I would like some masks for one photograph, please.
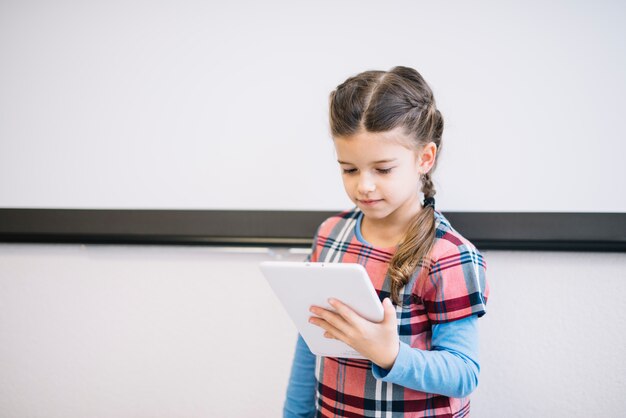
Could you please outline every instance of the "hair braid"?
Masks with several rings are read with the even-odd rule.
[[[430,198],[435,196],[436,192],[430,173],[425,173],[422,177],[422,186],[421,190],[424,194],[424,198]]]

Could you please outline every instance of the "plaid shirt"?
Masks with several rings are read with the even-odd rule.
[[[439,212],[435,210],[436,239],[429,256],[423,258],[410,280],[401,290],[402,305],[396,307],[400,340],[417,349],[429,350],[431,345],[431,325],[465,318],[473,314],[484,315],[489,289],[485,277],[486,264],[481,254],[471,243],[452,228],[448,220]],[[469,398],[460,399],[420,392],[398,385],[378,380],[372,375],[372,364],[367,360],[344,359],[317,356],[315,373],[317,381],[316,399],[317,417],[464,417],[469,415]],[[315,262],[334,262],[357,263],[365,267],[381,300],[390,295],[390,283],[386,273],[396,248],[376,248],[359,239],[361,232],[356,230],[363,213],[357,208],[330,217],[322,223],[315,234],[313,248],[309,260]]]

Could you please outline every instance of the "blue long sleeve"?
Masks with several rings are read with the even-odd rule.
[[[298,337],[287,390],[286,400],[283,409],[283,418],[306,418],[313,417],[315,413],[315,387],[316,383],[315,374],[315,367],[316,357],[310,350],[301,336],[299,334]]]
[[[433,325],[432,332],[432,347],[430,351],[415,349],[406,344],[401,342],[399,353],[394,364],[390,370],[383,369],[373,363],[372,371],[375,378],[427,393],[434,393],[457,398],[462,398],[469,395],[477,386],[479,373],[477,316],[473,315],[467,318],[446,323]]]

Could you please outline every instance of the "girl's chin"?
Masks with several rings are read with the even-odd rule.
[[[359,204],[358,206],[361,211],[371,219],[382,219],[386,217],[389,213],[385,209],[384,205],[365,205]]]

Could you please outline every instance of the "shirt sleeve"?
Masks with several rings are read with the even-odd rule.
[[[315,365],[316,357],[310,350],[301,336],[299,334],[297,339],[296,348],[286,395],[286,400],[283,409],[283,418],[304,418],[313,417],[315,413],[315,387],[316,383],[315,374]]]
[[[427,277],[422,281],[419,289],[415,289],[417,294],[421,299],[431,324],[438,324],[458,320],[472,315],[483,316],[486,312],[486,306],[489,290],[486,278],[486,262],[481,254],[476,248],[466,245],[460,245],[436,258],[430,267]]]
[[[460,320],[434,325],[432,331],[432,347],[430,351],[413,348],[401,341],[399,352],[395,362],[390,370],[385,370],[374,364],[372,366],[372,371],[375,378],[427,393],[432,393],[457,398],[467,397],[477,387],[479,372],[477,314]]]

